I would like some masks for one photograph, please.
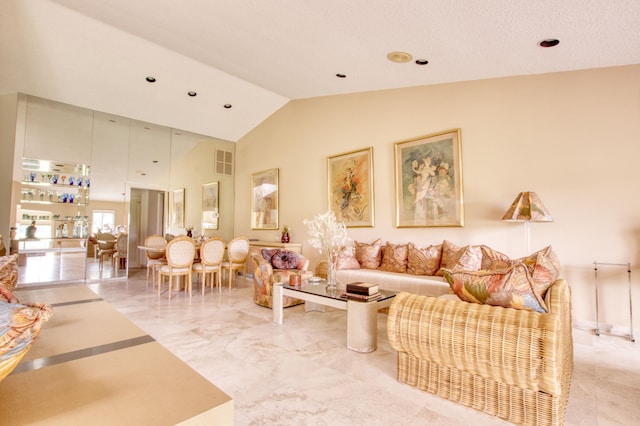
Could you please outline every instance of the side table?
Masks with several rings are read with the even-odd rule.
[[[627,267],[628,279],[629,306],[630,328],[629,338],[632,342],[636,342],[633,334],[632,303],[631,282],[631,264],[629,263],[624,264],[612,263],[606,263],[594,261],[595,291],[596,320],[596,327],[595,332],[596,336],[600,336],[599,323],[598,293],[598,267],[600,266]]]

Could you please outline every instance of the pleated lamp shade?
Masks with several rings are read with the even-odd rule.
[[[541,222],[550,222],[554,220],[551,215],[538,196],[535,192],[521,192],[518,195],[502,218],[502,220],[507,221]]]

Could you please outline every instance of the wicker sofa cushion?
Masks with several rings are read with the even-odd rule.
[[[454,270],[443,269],[444,276],[454,292],[460,299],[468,302],[498,306],[509,308],[524,309],[542,313],[549,312],[543,298],[536,291],[534,281],[526,265],[522,263],[517,263],[506,269],[495,271],[480,270],[476,271]]]
[[[516,260],[516,262],[522,262],[528,269],[534,282],[534,291],[540,298],[544,298],[547,290],[555,281],[558,277],[560,272],[560,262],[558,257],[550,245],[524,258]]]
[[[390,272],[396,272],[403,273],[407,271],[407,260],[408,248],[407,244],[393,244],[387,241],[386,245],[381,248],[382,255],[381,256],[381,263],[378,269]]]
[[[440,267],[440,265],[442,254],[442,244],[436,245],[431,245],[427,247],[421,248],[410,242],[408,244],[407,263],[407,273],[415,275],[423,275],[434,276]]]

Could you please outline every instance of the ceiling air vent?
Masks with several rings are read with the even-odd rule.
[[[233,156],[232,152],[225,151],[216,149],[215,168],[215,173],[219,174],[231,176],[233,175]]]

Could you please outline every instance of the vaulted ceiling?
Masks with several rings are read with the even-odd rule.
[[[234,0],[3,0],[0,6],[0,93],[20,92],[233,141],[237,141],[290,100],[350,93],[509,76],[554,72],[640,63],[640,0],[541,0],[531,1],[495,0]],[[404,64],[390,61],[386,56],[393,51],[409,53],[413,58]],[[538,46],[539,41],[557,38],[561,43],[549,49]],[[155,77],[155,83],[148,83],[145,77]],[[428,61],[427,65],[417,65],[416,60]]]

